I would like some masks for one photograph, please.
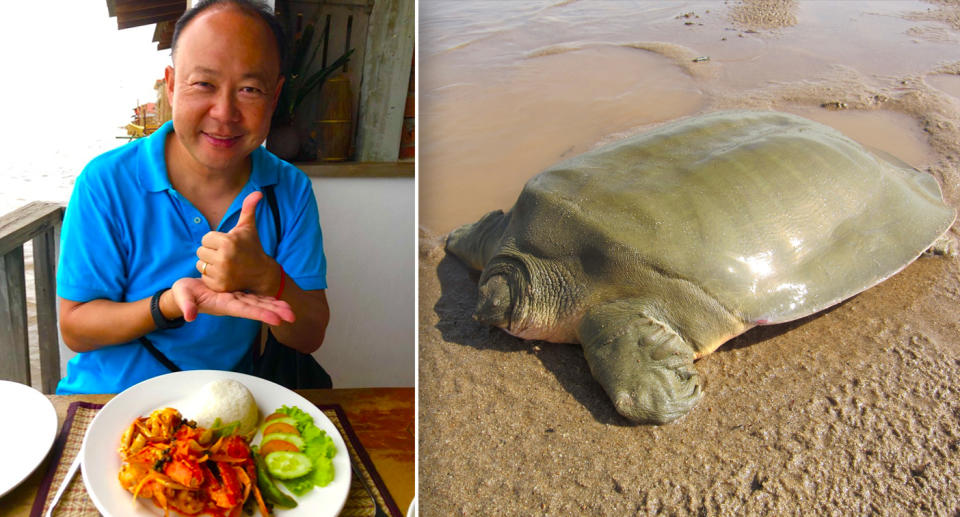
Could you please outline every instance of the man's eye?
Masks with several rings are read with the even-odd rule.
[[[213,85],[210,83],[202,81],[198,81],[193,83],[193,86],[206,89],[213,88]]]
[[[261,89],[256,87],[248,86],[249,87],[245,87],[241,88],[241,92],[246,94],[255,95],[260,95],[264,93]]]

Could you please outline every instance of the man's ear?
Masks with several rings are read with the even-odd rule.
[[[172,105],[173,101],[174,86],[175,78],[175,72],[173,66],[166,66],[164,73],[165,84],[168,102]]]

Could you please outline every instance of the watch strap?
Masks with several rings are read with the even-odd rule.
[[[173,329],[181,327],[185,324],[185,319],[181,317],[171,320],[166,318],[161,311],[159,307],[159,301],[162,294],[170,288],[163,288],[156,292],[151,299],[150,304],[150,309],[151,315],[157,328],[162,330]]]

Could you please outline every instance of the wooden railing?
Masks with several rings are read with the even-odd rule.
[[[55,270],[58,256],[59,235],[64,209],[59,203],[33,202],[0,218],[0,378],[31,385],[31,373],[29,347],[24,244],[32,240],[34,281],[36,294],[37,338],[39,353],[40,388],[45,393],[54,393],[60,374],[60,359],[57,326]]]

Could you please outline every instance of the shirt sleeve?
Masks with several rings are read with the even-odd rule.
[[[278,246],[276,259],[286,273],[301,289],[308,290],[326,289],[326,261],[323,249],[322,233],[316,200],[312,188],[312,182],[302,173],[297,170],[297,178],[290,191],[290,198],[294,201],[288,205],[294,210],[283,210],[284,223]],[[280,206],[287,205],[281,200]]]
[[[57,289],[59,297],[78,302],[85,302],[96,299],[107,299],[113,301],[123,301],[126,276],[123,248],[124,237],[113,221],[110,198],[106,190],[90,170],[91,165],[78,176],[66,210],[61,232],[60,254],[57,275]]]

